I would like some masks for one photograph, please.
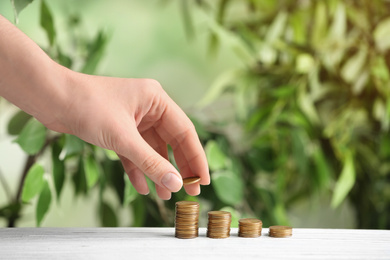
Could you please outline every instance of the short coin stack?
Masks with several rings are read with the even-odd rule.
[[[287,237],[291,237],[292,235],[292,227],[286,226],[270,226],[269,229],[269,236],[272,237],[283,238]]]
[[[190,201],[180,201],[176,203],[176,208],[175,231],[175,237],[185,239],[193,238],[198,237],[198,232],[199,210],[199,203]]]
[[[239,227],[238,236],[241,237],[245,237],[252,238],[261,236],[262,228],[262,221],[258,219],[252,218],[245,218],[239,220]]]
[[[230,212],[222,211],[212,211],[208,212],[208,220],[207,237],[212,238],[227,238],[230,236],[231,216]]]

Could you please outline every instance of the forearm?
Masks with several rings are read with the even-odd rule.
[[[61,113],[61,107],[66,106],[67,98],[69,90],[63,87],[63,84],[66,70],[52,60],[45,53],[42,49],[6,19],[0,15],[0,95],[26,112],[35,117],[43,123],[49,125],[59,117]]]

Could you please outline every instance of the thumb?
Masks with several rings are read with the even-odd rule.
[[[166,188],[172,192],[176,192],[180,190],[183,184],[182,177],[176,169],[168,160],[163,157],[158,153],[145,141],[137,130],[136,130],[127,135],[130,138],[125,138],[118,146],[118,153],[122,155],[131,161],[146,175],[154,182],[158,185]]]

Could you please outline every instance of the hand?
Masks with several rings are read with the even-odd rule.
[[[200,184],[207,185],[210,181],[207,162],[204,152],[192,123],[185,114],[172,100],[165,92],[157,81],[148,79],[131,79],[113,78],[93,76],[68,71],[67,81],[71,85],[72,92],[69,96],[71,103],[58,118],[62,118],[62,122],[46,123],[46,126],[58,131],[73,134],[90,143],[116,152],[120,158],[125,170],[136,190],[142,194],[148,194],[149,191],[144,173],[155,183],[158,196],[163,199],[170,199],[171,193],[179,191],[182,186],[182,178],[196,176],[201,178]],[[181,175],[168,160],[167,143],[172,147]],[[197,195],[201,192],[199,184],[193,184],[185,187],[187,193],[191,195]],[[48,121],[42,118],[43,122]]]
[[[156,185],[157,194],[163,199],[169,199],[172,192],[177,192],[182,186],[182,177],[199,176],[201,179],[200,184],[207,185],[210,181],[207,162],[205,155],[193,125],[186,115],[166,94],[158,82],[147,79],[129,79],[92,76],[73,72],[55,63],[30,39],[0,15],[0,35],[8,35],[0,38],[0,95],[35,117],[51,130],[73,134],[88,142],[104,148],[114,150],[119,156],[126,172],[137,191],[142,194],[147,194],[149,190],[144,175],[145,173]],[[167,144],[171,145],[181,174],[168,162]],[[199,183],[184,187],[189,195],[198,195],[200,191]]]

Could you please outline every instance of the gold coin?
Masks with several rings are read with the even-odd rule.
[[[292,235],[292,227],[286,226],[270,226],[269,229],[269,236],[272,237],[284,238],[285,237],[291,237]]]
[[[176,206],[175,229],[175,237],[185,239],[193,238],[198,237],[198,231],[199,209],[199,203],[191,201],[181,201],[176,202]]]
[[[187,177],[189,178],[184,178],[183,180],[183,184],[184,186],[192,184],[197,183],[200,181],[200,177]]]

